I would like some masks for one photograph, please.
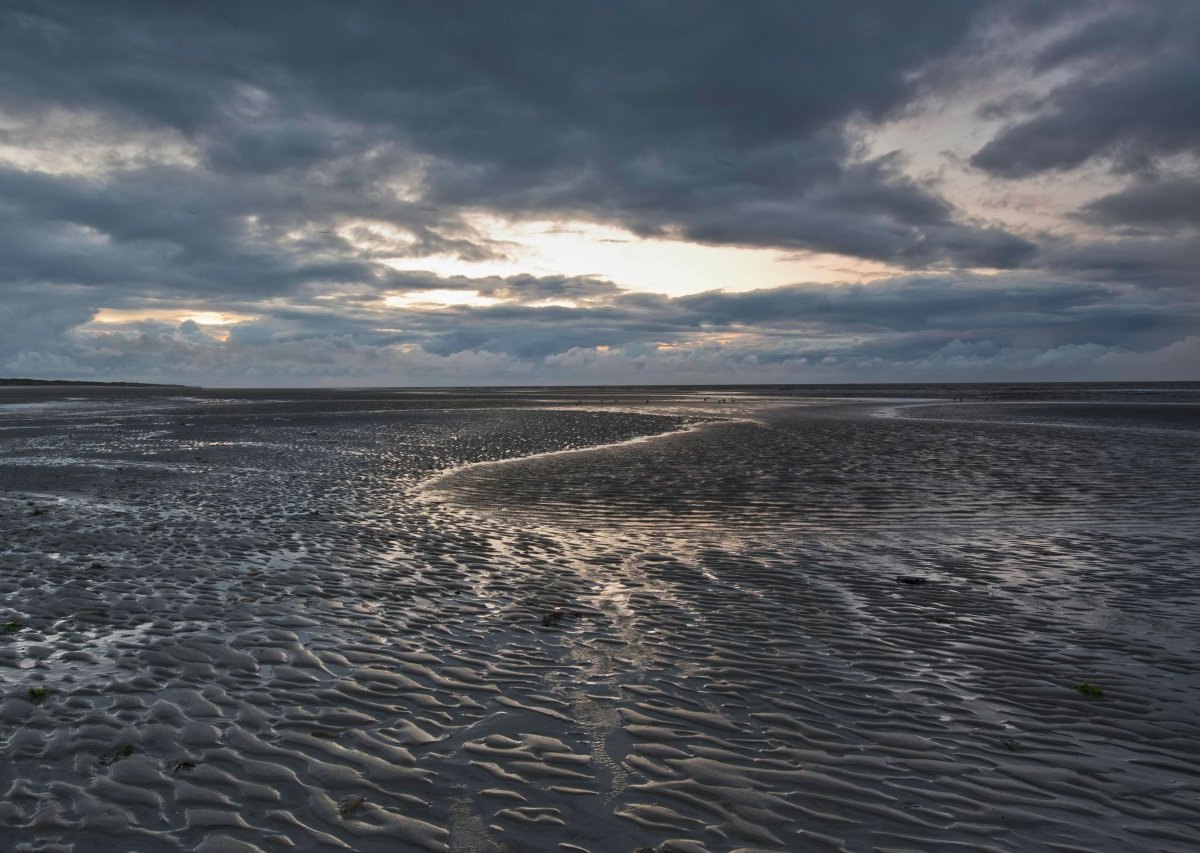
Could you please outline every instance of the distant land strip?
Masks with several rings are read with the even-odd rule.
[[[118,387],[167,388],[192,388],[197,386],[173,384],[126,382],[107,382],[83,380],[45,380],[21,378],[0,378],[0,386],[95,386]]]

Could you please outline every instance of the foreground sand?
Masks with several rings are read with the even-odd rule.
[[[385,396],[199,399],[114,395],[0,405],[0,680],[0,850],[710,850],[1187,850],[1200,848],[1199,481],[1200,432],[1193,407],[1100,407],[823,401],[722,404],[682,395],[644,399],[398,400]]]

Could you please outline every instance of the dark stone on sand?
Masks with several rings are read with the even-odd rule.
[[[97,759],[97,763],[103,766],[109,766],[133,755],[135,750],[132,745],[124,745],[126,746],[101,754]]]

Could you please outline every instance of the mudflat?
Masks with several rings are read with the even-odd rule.
[[[3,389],[0,418],[0,848],[16,850],[693,851],[752,850],[1182,850],[1200,847],[1200,408],[1193,387],[1164,389],[1061,388],[1000,400],[992,389],[908,389],[579,389],[275,392],[138,389]]]

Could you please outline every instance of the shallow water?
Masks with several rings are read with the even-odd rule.
[[[1046,850],[1190,849],[1200,844],[1198,540],[1198,432],[1187,409],[1017,403],[806,400],[694,392],[538,392],[521,395],[352,393],[124,398],[75,410],[0,411],[0,623],[20,623],[0,637],[1,837],[9,849],[195,849],[508,850],[953,849]]]

